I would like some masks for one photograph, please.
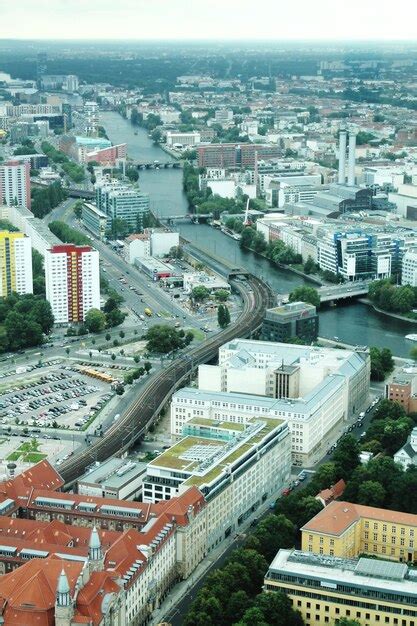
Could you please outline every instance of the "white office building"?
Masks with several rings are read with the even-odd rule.
[[[181,147],[192,146],[196,145],[200,143],[201,139],[200,133],[195,131],[189,132],[167,131],[166,136],[166,142],[167,146],[176,147]]]
[[[72,244],[61,244],[46,251],[45,258],[46,296],[51,305],[56,324],[66,324],[83,322],[87,313],[92,308],[100,309],[99,252],[88,246],[76,246]]]
[[[170,499],[177,494],[182,494],[192,486],[196,486],[203,494],[207,503],[206,512],[207,552],[212,549],[233,532],[237,531],[243,522],[267,500],[276,498],[289,478],[291,465],[291,455],[288,424],[284,419],[269,419],[263,416],[250,419],[245,423],[234,423],[196,417],[183,426],[183,439],[148,464],[143,489],[143,501],[151,503]]]
[[[410,285],[413,287],[417,287],[417,248],[413,248],[406,251],[403,257],[402,262],[402,272],[401,279],[402,285]]]
[[[287,420],[291,431],[293,460],[307,462],[311,460],[323,441],[336,429],[340,428],[349,415],[360,410],[369,397],[370,361],[369,352],[318,348],[288,344],[237,339],[226,344],[219,350],[219,366],[203,365],[199,367],[199,388],[184,388],[173,394],[171,406],[171,433],[177,437],[182,434],[184,424],[196,416],[236,423],[245,423],[255,416]]]
[[[103,179],[95,184],[96,194],[96,204],[99,210],[107,216],[107,229],[111,230],[113,219],[120,219],[127,223],[130,229],[135,230],[140,230],[143,226],[144,218],[149,214],[150,206],[149,194],[140,192],[138,189],[124,183],[114,180]]]

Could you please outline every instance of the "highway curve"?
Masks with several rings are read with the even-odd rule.
[[[219,347],[226,342],[238,337],[246,337],[261,325],[264,315],[265,309],[273,305],[273,295],[268,286],[258,278],[250,276],[245,282],[234,281],[233,286],[243,299],[243,310],[235,323],[202,344],[176,359],[162,371],[152,376],[129,407],[121,416],[106,432],[103,436],[85,450],[71,457],[60,467],[59,472],[65,481],[66,487],[73,485],[77,478],[83,474],[88,466],[97,461],[103,461],[130,448],[145,433],[181,380],[200,364],[207,362],[216,357]]]

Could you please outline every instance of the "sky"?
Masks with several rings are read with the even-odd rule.
[[[316,40],[416,40],[417,0],[160,0],[0,0],[0,39],[71,39],[200,40],[248,39],[287,40],[311,39]]]

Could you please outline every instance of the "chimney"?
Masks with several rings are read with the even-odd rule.
[[[339,137],[339,161],[338,180],[338,184],[345,184],[345,172],[346,150],[346,131],[341,129]]]
[[[349,144],[348,167],[348,186],[355,186],[355,164],[356,156],[355,158],[356,142],[356,132],[349,132]]]

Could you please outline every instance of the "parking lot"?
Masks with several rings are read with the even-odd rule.
[[[15,376],[13,380],[0,386],[0,421],[3,425],[3,431],[10,431],[14,425],[23,425],[30,429],[30,433],[23,432],[22,436],[30,436],[39,431],[41,427],[60,428],[67,428],[79,430],[97,413],[112,396],[113,392],[108,384],[78,372],[73,366],[60,366],[49,368],[45,371],[36,371],[29,377],[27,372]]]

